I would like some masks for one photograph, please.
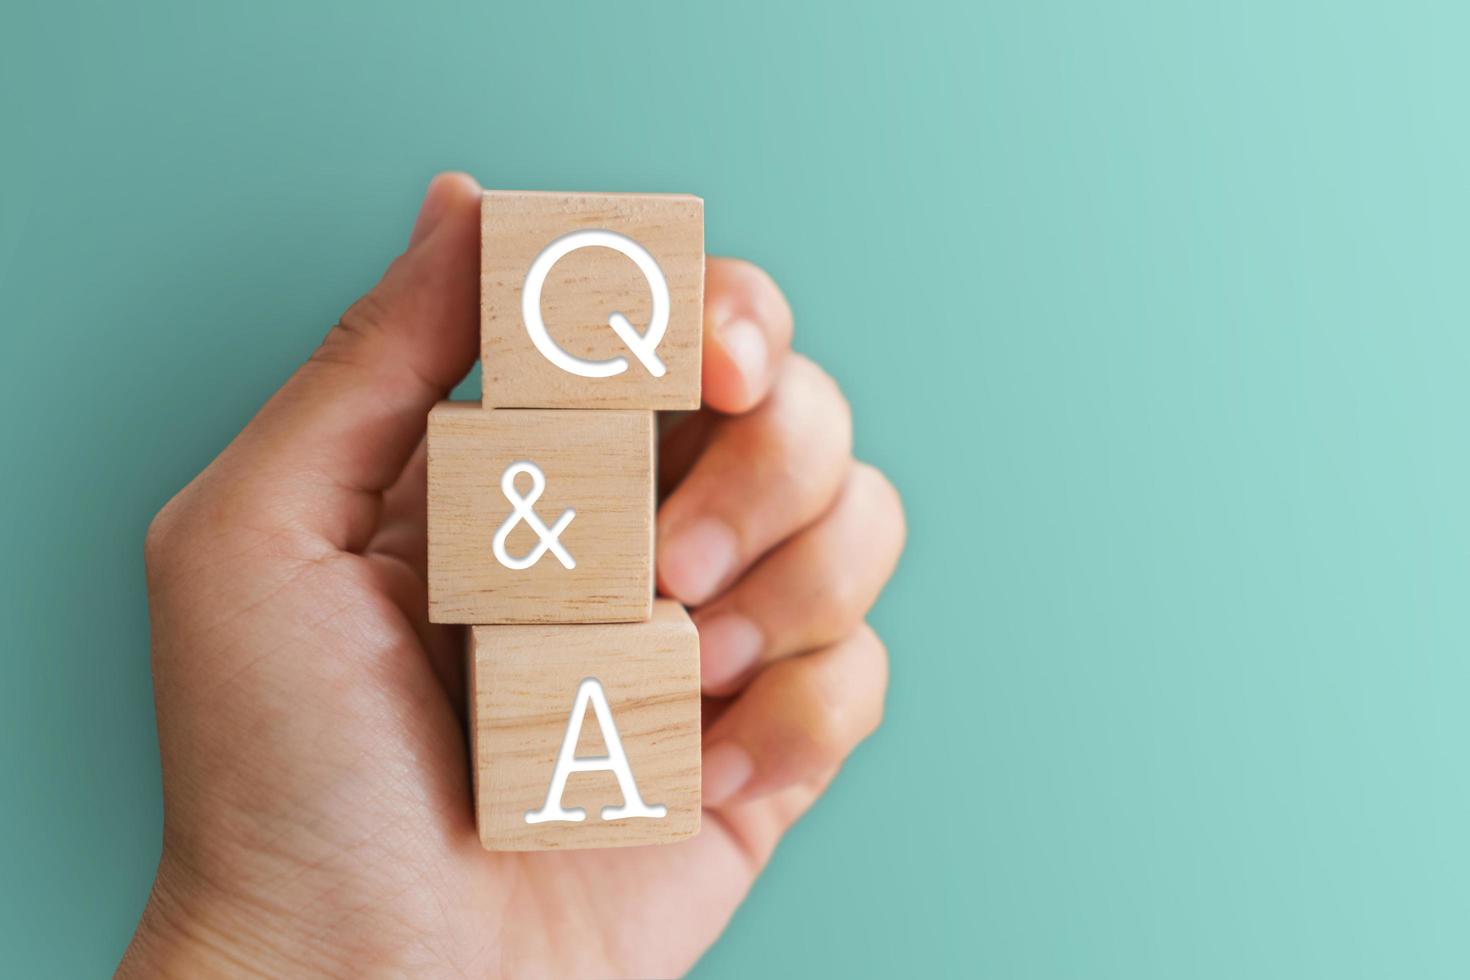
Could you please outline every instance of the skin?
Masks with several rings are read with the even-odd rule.
[[[879,724],[887,676],[887,653],[863,618],[895,566],[905,534],[899,497],[879,472],[852,459],[850,411],[832,379],[790,349],[792,314],[771,278],[747,262],[710,258],[707,270],[704,408],[666,427],[660,459],[659,589],[691,606],[700,628],[706,699],[703,831],[673,846],[498,855],[481,850],[474,828],[463,720],[462,629],[429,625],[425,616],[425,413],[468,372],[478,355],[478,186],[464,174],[442,174],[431,183],[406,251],[219,457],[162,509],[150,527],[146,547],[165,811],[162,857],[151,895],[120,976],[313,975],[517,976],[671,976],[686,972],[719,935],[785,832],[824,790],[849,752]]]

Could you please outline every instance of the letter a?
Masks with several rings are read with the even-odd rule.
[[[624,801],[622,806],[607,806],[601,809],[601,819],[608,821],[632,817],[664,818],[667,813],[665,805],[646,805],[639,793],[602,687],[597,679],[588,677],[579,686],[544,805],[540,810],[526,812],[524,820],[529,824],[556,821],[581,822],[587,817],[583,808],[562,809],[561,801],[568,777],[573,772],[610,771],[615,774]],[[577,758],[575,753],[589,701],[592,706],[608,752],[607,756]]]

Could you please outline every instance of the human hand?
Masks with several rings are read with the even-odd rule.
[[[485,853],[475,836],[463,718],[462,628],[429,625],[425,614],[425,415],[469,370],[478,355],[479,187],[465,175],[440,175],[430,186],[406,251],[239,436],[152,522],[146,546],[165,810],[163,850],[156,881],[120,976],[292,975],[661,976],[681,974],[714,942],[787,829],[821,793],[849,751],[878,724],[886,680],[886,652],[862,619],[895,564],[905,531],[898,496],[876,470],[851,461],[849,411],[835,385],[809,361],[789,352],[791,313],[771,280],[744,262],[708,260],[703,409],[669,428],[660,459],[659,588],[697,609],[706,690],[703,831],[673,846],[559,852]]]

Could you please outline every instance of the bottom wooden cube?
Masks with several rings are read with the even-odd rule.
[[[667,843],[694,835],[700,827],[701,703],[697,631],[682,605],[658,599],[648,622],[613,624],[475,626],[470,630],[468,683],[476,818],[481,843],[490,850],[570,849]]]

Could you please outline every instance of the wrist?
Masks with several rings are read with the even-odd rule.
[[[295,895],[290,884],[271,891],[271,900],[259,901],[227,885],[215,885],[171,860],[166,850],[139,925],[117,971],[118,978],[149,977],[167,978],[352,976],[401,964],[407,955],[400,923],[386,922],[355,902],[349,911],[330,912],[333,905],[320,894]]]
[[[120,979],[149,977],[174,978],[267,975],[271,958],[241,942],[245,930],[235,930],[215,923],[228,918],[209,908],[206,902],[193,895],[181,895],[161,865],[136,931],[124,954],[116,975]]]
[[[199,884],[189,884],[190,877],[179,872],[165,854],[137,928],[119,966],[117,978],[193,978],[307,975],[321,968],[321,963],[311,966],[311,957],[293,957],[284,946],[284,933],[269,927],[259,914],[251,913],[241,904]]]

